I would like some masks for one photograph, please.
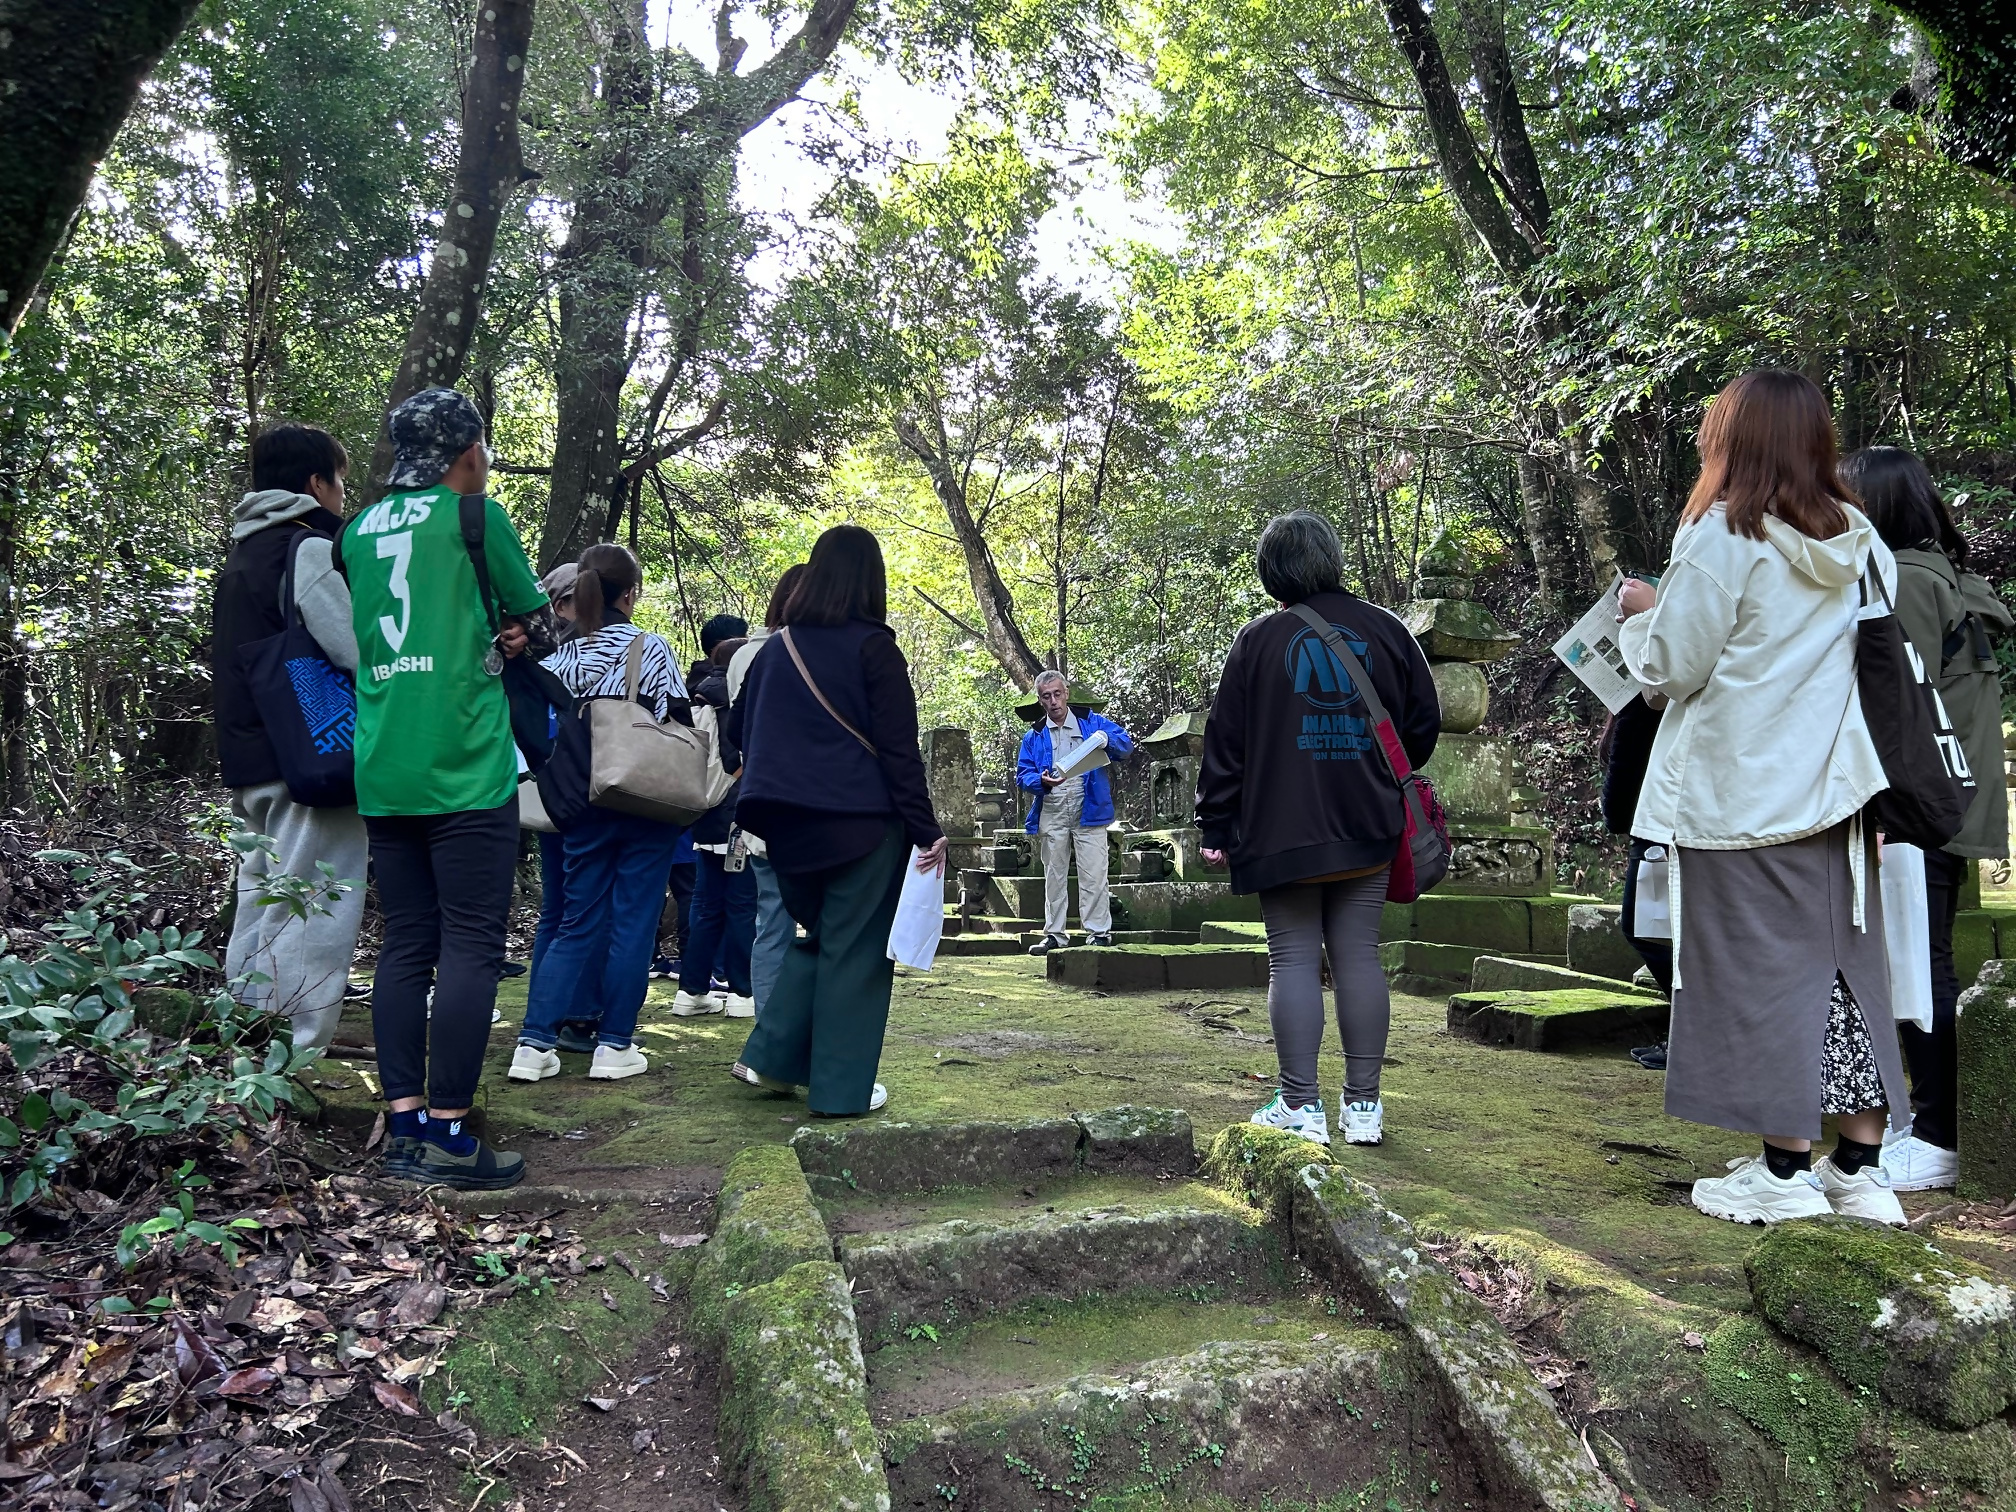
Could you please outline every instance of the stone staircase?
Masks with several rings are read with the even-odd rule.
[[[1404,1223],[1302,1141],[1244,1125],[1225,1131],[1200,1171],[1185,1114],[1123,1107],[1069,1119],[935,1125],[883,1122],[801,1128],[792,1149],[746,1151],[729,1170],[720,1218],[695,1282],[696,1318],[715,1319],[724,1357],[723,1443],[754,1507],[968,1509],[997,1512],[1082,1506],[1104,1498],[1142,1508],[1282,1509],[1333,1504],[1424,1509],[1585,1512],[1619,1505],[1493,1318],[1415,1247]]]

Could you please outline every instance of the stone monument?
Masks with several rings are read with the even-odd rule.
[[[942,726],[924,730],[919,739],[935,818],[946,835],[957,838],[976,837],[975,770],[970,732],[958,727]]]
[[[1449,873],[1438,893],[1537,896],[1553,891],[1553,835],[1530,816],[1534,795],[1524,784],[1510,744],[1476,733],[1489,714],[1489,689],[1482,667],[1506,655],[1521,643],[1486,606],[1474,599],[1474,572],[1459,544],[1446,529],[1438,532],[1421,554],[1413,597],[1400,615],[1427,655],[1442,707],[1442,735],[1425,770],[1449,816],[1453,855]]]

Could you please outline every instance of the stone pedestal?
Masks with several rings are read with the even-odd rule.
[[[2016,961],[1991,960],[1981,970],[1976,984],[1962,995],[1957,1030],[1957,1121],[1959,1172],[1957,1195],[1964,1200],[2006,1202],[2016,1195]]]
[[[1151,734],[1136,743],[1149,762],[1143,828],[1150,831],[1189,827],[1192,823],[1204,731],[1208,716],[1206,711],[1182,711],[1170,716]]]

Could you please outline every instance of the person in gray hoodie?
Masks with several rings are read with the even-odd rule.
[[[347,454],[335,437],[316,427],[286,423],[268,429],[253,443],[252,490],[236,507],[230,553],[217,580],[213,608],[211,659],[220,769],[235,814],[252,832],[272,838],[274,851],[256,850],[241,857],[226,969],[241,1003],[290,1017],[296,1047],[326,1048],[335,1034],[362,913],[368,848],[365,827],[355,808],[308,807],[292,800],[249,686],[240,654],[246,645],[280,633],[287,617],[283,594],[292,557],[295,601],[303,623],[333,664],[353,674],[359,661],[348,588],[333,566],[331,544],[341,529]],[[320,912],[303,919],[285,904],[260,904],[271,876],[286,875],[315,880],[322,861],[354,885]]]

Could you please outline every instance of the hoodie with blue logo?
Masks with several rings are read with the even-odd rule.
[[[1205,731],[1196,812],[1204,847],[1228,852],[1234,892],[1248,893],[1389,863],[1404,830],[1401,795],[1377,749],[1363,699],[1342,664],[1301,617],[1285,610],[1263,616],[1245,626],[1232,643]],[[1440,729],[1440,705],[1424,653],[1397,616],[1340,589],[1314,595],[1307,604],[1340,631],[1371,676],[1415,770],[1433,754]]]

